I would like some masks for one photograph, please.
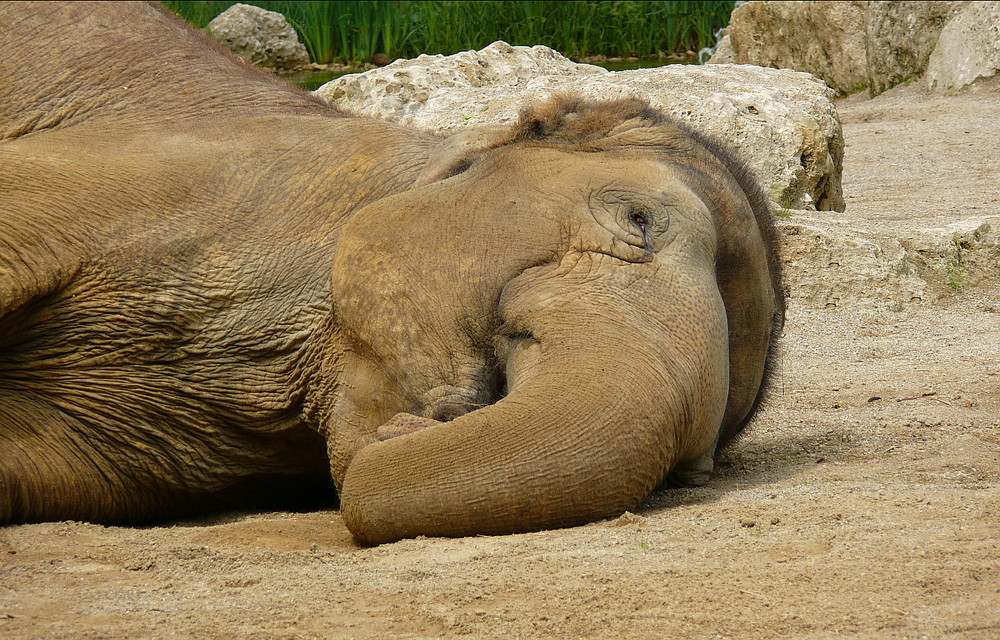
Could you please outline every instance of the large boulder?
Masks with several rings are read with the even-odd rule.
[[[414,59],[398,60],[380,69],[342,76],[320,87],[315,93],[330,102],[360,114],[441,131],[454,131],[476,114],[465,114],[464,118],[457,112],[452,114],[455,118],[454,125],[428,126],[425,120],[429,113],[425,107],[430,98],[449,91],[495,87],[513,87],[538,77],[576,77],[606,74],[605,70],[598,66],[575,63],[546,46],[515,47],[499,40],[479,51],[468,51],[449,56],[437,55],[421,55]]]
[[[743,3],[734,10],[726,37],[709,63],[727,62],[793,69],[814,74],[842,95],[868,87],[873,97],[896,85],[926,75],[929,87],[953,90],[996,74],[1000,69],[1000,3],[960,0],[902,1],[861,2],[781,1]]]
[[[868,2],[854,0],[847,2],[790,1],[748,2],[733,10],[728,34],[736,63],[802,71],[810,73],[822,79],[839,94],[849,94],[864,88],[868,84],[865,33],[865,10]]]
[[[222,44],[250,63],[280,69],[293,68],[309,64],[309,57],[305,48],[299,41],[296,33],[282,14],[265,10],[248,4],[235,4],[211,21],[207,27],[208,32],[213,39]]]
[[[499,41],[483,50],[448,56],[427,56],[397,61],[383,68],[341,77],[319,88],[315,94],[347,110],[437,132],[452,132],[476,124],[514,123],[524,105],[557,93],[571,93],[596,100],[631,96],[639,97],[703,131],[729,142],[779,205],[787,208],[844,210],[841,182],[843,137],[831,90],[809,74],[739,65],[678,65],[613,73],[596,66],[575,64],[547,47],[513,47]]]
[[[909,261],[916,266],[924,279],[936,285],[939,290],[952,289],[957,291],[1000,281],[1000,216],[985,216],[960,220],[944,227],[917,229],[900,239]]]
[[[914,302],[930,302],[938,296],[919,275],[918,269],[908,258],[907,252],[899,240],[892,238],[871,238],[844,225],[832,224],[830,220],[811,219],[807,212],[791,212],[792,216],[777,223],[785,269],[786,294],[790,302],[813,308],[834,308],[857,305],[860,301],[873,300],[898,306]]]
[[[867,74],[870,93],[873,97],[906,80],[911,80],[924,74],[930,57],[938,42],[941,31],[947,20],[960,8],[963,3],[940,0],[903,0],[871,2],[865,12],[865,25]]]
[[[930,87],[948,90],[957,90],[981,78],[988,78],[1000,72],[1000,2],[975,1],[961,4],[954,16],[944,25],[935,48],[928,61],[926,77]]]
[[[912,302],[932,302],[968,289],[973,289],[1000,280],[1000,216],[967,218],[938,228],[913,228],[899,237],[878,235],[852,228],[850,219],[821,218],[812,212],[789,211],[777,223],[785,269],[786,293],[790,301],[812,308],[832,308],[857,305],[866,302],[898,309]]]

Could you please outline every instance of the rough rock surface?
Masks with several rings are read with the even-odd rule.
[[[832,308],[857,306],[867,300],[889,301],[900,304],[927,301],[934,297],[924,280],[917,275],[917,269],[907,258],[907,252],[897,239],[866,237],[849,228],[830,228],[830,221],[810,218],[807,212],[794,212],[794,221],[780,221],[778,227],[786,273],[786,294],[791,301],[812,308]]]
[[[211,37],[233,51],[247,62],[275,68],[292,68],[309,64],[309,57],[305,48],[299,41],[296,33],[282,14],[245,4],[235,4],[211,21],[206,28]]]
[[[936,283],[940,289],[945,286],[958,291],[986,286],[1000,279],[1000,215],[965,219],[940,227],[918,229],[899,238],[908,262],[914,266],[924,279]]]
[[[1000,277],[1000,216],[968,218],[939,227],[919,227],[904,231],[898,237],[867,232],[853,227],[843,219],[818,218],[815,213],[790,211],[790,217],[777,223],[785,265],[788,297],[802,305],[813,308],[854,307],[872,302],[899,308],[909,303],[932,302],[966,289],[987,286]]]
[[[930,87],[947,90],[957,90],[979,79],[994,76],[1000,69],[1000,3],[977,1],[963,4],[957,12],[945,25],[940,34],[937,45],[929,59],[927,69],[927,79]]]
[[[734,62],[809,72],[824,80],[841,95],[853,93],[867,86],[873,97],[904,81],[911,81],[925,74],[932,88],[955,90],[1000,71],[1000,3],[979,1],[904,1],[844,2],[748,2],[735,9],[727,33],[731,54],[720,44],[719,53],[710,62]]]
[[[522,107],[555,93],[572,93],[586,97],[607,99],[636,96],[708,133],[733,143],[738,153],[781,206],[801,209],[842,210],[844,206],[840,177],[843,158],[843,136],[829,88],[808,74],[750,66],[724,65],[697,66],[679,65],[610,73],[599,67],[575,64],[547,47],[512,47],[499,41],[483,50],[448,56],[423,56],[359,74],[343,76],[317,89],[316,94],[346,110],[438,132],[452,132],[468,126],[515,122]]]
[[[736,63],[805,71],[819,77],[840,94],[849,94],[864,88],[868,84],[865,45],[865,2],[853,0],[849,2],[783,1],[761,2],[748,2],[734,9],[728,31]]]
[[[943,0],[903,0],[871,2],[865,12],[865,28],[868,86],[872,96],[877,95],[901,82],[923,75],[927,68],[929,58],[938,42],[940,33],[947,20],[963,3]]]
[[[413,59],[398,60],[382,69],[342,76],[320,87],[314,92],[327,101],[360,114],[416,126],[450,132],[459,128],[461,123],[477,115],[466,110],[465,114],[454,113],[454,123],[432,128],[425,123],[427,112],[424,108],[431,97],[444,91],[498,87],[515,88],[536,77],[576,77],[607,74],[606,70],[598,66],[575,63],[546,46],[515,47],[499,40],[479,51],[468,51],[449,56],[439,55],[421,55]]]

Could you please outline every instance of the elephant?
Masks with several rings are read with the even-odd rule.
[[[253,69],[155,3],[13,3],[0,7],[0,297],[0,524],[72,519],[104,523],[148,523],[242,505],[287,504],[304,495],[336,495],[345,524],[360,544],[379,544],[409,537],[504,534],[580,525],[633,510],[659,486],[706,483],[716,453],[742,433],[763,399],[784,317],[784,293],[771,207],[760,186],[727,146],[672,119],[636,97],[601,102],[559,95],[527,107],[513,126],[478,126],[447,137],[346,113],[266,72]]]

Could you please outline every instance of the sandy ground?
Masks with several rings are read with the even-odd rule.
[[[0,528],[0,638],[601,638],[1000,638],[1000,288],[982,283],[923,304],[866,304],[831,310],[791,306],[775,394],[748,437],[722,457],[719,472],[706,488],[657,493],[635,514],[574,529],[501,537],[411,540],[369,549],[355,547],[337,511],[240,513],[150,528],[121,528],[66,522]],[[917,82],[871,100],[857,95],[840,104],[847,145],[844,179],[848,213],[831,214],[876,237],[1000,212],[1000,88],[993,83],[952,96],[930,95]]]

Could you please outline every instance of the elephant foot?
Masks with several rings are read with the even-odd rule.
[[[713,451],[707,453],[696,459],[676,465],[668,474],[665,485],[670,488],[697,487],[705,485],[709,480],[714,469]]]
[[[670,470],[661,486],[669,488],[699,487],[707,484],[714,469],[714,458],[720,435],[717,432],[712,443],[702,455],[694,459],[677,464]]]
[[[441,424],[441,422],[407,413],[398,413],[386,423],[378,427],[375,435],[380,442],[419,431],[425,428]]]

